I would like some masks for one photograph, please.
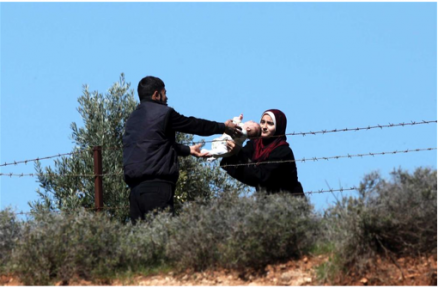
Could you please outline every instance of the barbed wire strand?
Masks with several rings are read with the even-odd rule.
[[[276,135],[267,137],[265,138],[276,138],[286,136],[297,136],[302,135],[300,136],[312,135],[332,133],[343,132],[359,131],[375,129],[379,128],[381,129],[386,128],[401,127],[419,125],[424,124],[437,123],[437,120],[421,120],[423,121],[418,121],[404,122],[396,124],[390,123],[386,125],[382,125],[378,124],[373,126],[362,127],[352,128],[334,129],[330,130],[324,130],[304,132],[296,132],[288,133],[280,135]],[[224,141],[222,140],[212,140],[208,141],[201,141],[205,143],[217,142]],[[250,137],[247,139],[254,140],[263,137],[259,136],[257,137]],[[191,142],[184,142],[181,144],[198,144],[193,141]]]
[[[360,127],[352,128],[334,129],[330,130],[324,130],[304,132],[295,132],[278,135],[270,136],[264,138],[276,138],[286,136],[295,136],[302,135],[300,136],[323,134],[342,132],[361,131],[367,130],[388,128],[399,127],[411,126],[424,124],[437,123],[437,120],[423,120],[421,121],[415,121],[398,123],[396,124],[390,123],[386,125],[382,125],[378,124],[373,126]],[[116,150],[125,147],[125,145],[121,146],[117,146],[102,148],[104,150]],[[201,142],[191,141],[188,142],[183,140],[180,144],[189,145],[193,145],[198,144]],[[206,141],[202,139],[201,143],[207,143],[220,142],[225,140],[212,139],[212,140]],[[259,136],[257,137],[249,137],[248,140],[254,140],[263,137]]]
[[[288,133],[281,135],[270,136],[269,138],[273,138],[277,137],[303,135],[301,136],[310,135],[323,134],[341,132],[368,130],[379,128],[382,129],[384,128],[401,127],[433,123],[437,123],[437,120],[424,120],[420,121],[403,122],[396,124],[390,123],[386,125],[382,125],[378,124],[373,126],[350,128],[338,129],[326,130],[303,132],[296,132]],[[50,159],[65,156],[83,153],[83,152],[90,151],[94,147],[90,147],[86,148],[81,149],[83,150],[67,153],[62,153],[50,156],[40,157],[33,159],[9,162],[9,163],[0,164],[0,167],[15,165],[31,162]],[[117,150],[123,148],[123,146],[113,146],[109,147],[102,147],[102,150]],[[197,144],[197,142],[188,142],[182,141],[181,144],[192,145]],[[216,140],[204,141],[203,139],[202,143],[210,143],[215,142],[222,141],[224,140]],[[248,138],[253,140],[261,137],[254,137]]]
[[[320,157],[305,158],[301,159],[289,160],[265,161],[259,162],[244,163],[236,164],[230,164],[222,165],[219,167],[230,167],[247,166],[263,164],[275,164],[293,162],[299,162],[314,161],[325,160],[345,158],[350,158],[371,156],[386,155],[415,152],[436,150],[438,148],[426,148],[410,149],[398,151],[378,152],[374,152],[359,154],[351,154],[338,156]]]
[[[374,152],[359,154],[351,154],[335,156],[303,158],[304,159],[287,160],[267,161],[244,163],[219,165],[219,167],[232,167],[247,166],[269,164],[274,164],[287,163],[313,161],[337,159],[346,158],[351,158],[373,156],[390,155],[403,153],[407,153],[427,151],[437,150],[436,146],[435,148],[427,148],[409,149],[398,151],[378,152]],[[15,177],[37,177],[41,176],[52,177],[95,177],[118,176],[123,176],[123,172],[119,172],[117,173],[93,174],[69,174],[45,173],[31,173],[27,174],[23,173],[19,174],[15,173],[0,173],[0,176]]]
[[[0,164],[0,167],[9,166],[9,165],[26,164],[29,162],[33,162],[37,161],[50,159],[52,158],[56,158],[64,156],[72,155],[76,154],[80,154],[90,150],[90,148],[81,149],[83,150],[68,153],[64,153],[50,156],[42,157],[40,157],[33,159],[18,161],[16,161],[8,163]]]

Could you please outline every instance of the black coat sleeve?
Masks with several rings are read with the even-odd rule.
[[[222,167],[229,175],[245,184],[256,187],[258,186],[267,187],[271,187],[281,185],[277,182],[282,182],[286,180],[297,181],[296,166],[294,162],[282,163],[271,163],[265,164],[263,163],[238,166],[227,166],[227,165],[251,163],[251,159],[254,152],[254,146],[252,141],[249,141],[241,151],[236,155],[228,158],[224,158],[221,162]],[[292,151],[289,146],[280,146],[271,152],[270,156],[262,162],[271,162],[289,160],[295,160]],[[286,171],[290,173],[286,173],[296,179],[283,179]]]
[[[171,109],[169,120],[170,128],[174,131],[191,134],[195,134],[201,136],[210,136],[216,134],[220,134],[224,133],[225,129],[225,124],[213,121],[206,120],[193,117],[187,117],[178,113],[173,109]]]
[[[175,144],[175,151],[176,151],[178,156],[182,156],[184,157],[190,155],[190,147],[182,144],[176,143]]]
[[[253,141],[248,141],[244,147],[236,154],[231,156],[222,158],[220,164],[221,168],[225,170],[229,175],[238,180],[248,185],[251,185],[243,181],[244,177],[243,175],[245,166],[234,166],[232,165],[250,163],[252,156],[254,152],[253,145]]]

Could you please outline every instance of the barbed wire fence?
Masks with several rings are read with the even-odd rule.
[[[128,209],[128,206],[116,207],[103,207],[103,192],[102,177],[123,177],[123,172],[106,173],[102,173],[102,150],[115,150],[122,149],[124,146],[115,146],[109,147],[95,146],[93,147],[86,147],[70,153],[60,153],[55,155],[43,157],[39,157],[32,159],[9,162],[0,165],[0,167],[22,164],[61,157],[93,152],[94,164],[94,174],[78,174],[38,173],[0,173],[0,177],[38,177],[42,176],[57,177],[87,177],[94,178],[95,186],[95,208],[81,208],[86,210],[97,211],[123,209]],[[219,167],[232,167],[258,165],[280,163],[303,162],[315,162],[321,160],[329,160],[347,158],[360,158],[372,156],[394,155],[394,154],[418,152],[437,150],[436,146],[428,148],[421,148],[380,152],[371,152],[365,153],[330,156],[322,157],[312,157],[292,160],[270,161],[263,161],[255,163],[247,163],[219,165]],[[366,131],[374,129],[380,129],[398,127],[403,127],[426,124],[437,123],[437,120],[404,122],[396,124],[378,125],[362,127],[313,131],[305,132],[297,132],[287,133],[283,135],[277,135],[271,137],[296,136],[301,136],[322,134],[343,132],[362,131]],[[325,193],[329,193],[359,190],[355,185],[354,187],[334,189],[322,189],[315,191],[309,191],[303,192],[307,195]],[[17,215],[27,215],[32,214],[32,212],[18,212]],[[222,140],[212,140],[210,141],[204,141],[205,143],[218,141]],[[182,143],[187,145],[196,144],[195,142],[186,143]],[[51,211],[56,213],[62,211]],[[253,139],[260,138],[255,136]]]
[[[384,125],[379,124],[372,126],[349,128],[325,130],[302,132],[297,132],[287,133],[283,135],[270,136],[270,137],[297,136],[302,135],[300,136],[323,134],[345,132],[359,131],[377,129],[412,126],[426,124],[437,123],[437,120],[424,120],[420,121],[403,122],[396,124],[388,123],[390,124]],[[93,147],[87,147],[74,152],[58,154],[50,156],[42,157],[38,157],[34,159],[23,160],[0,164],[0,168],[1,167],[26,163],[32,162],[65,156],[84,153],[93,151]],[[112,146],[101,149],[108,150],[117,150],[123,148],[123,146]],[[196,144],[196,142],[182,142],[181,144],[191,145],[192,144]],[[203,141],[206,143],[221,141],[223,140],[212,140],[210,141]],[[251,139],[256,139],[262,137],[252,137]]]
[[[329,160],[347,158],[355,158],[360,157],[360,158],[372,156],[392,155],[394,154],[407,153],[427,151],[438,150],[435,146],[434,148],[425,148],[409,149],[397,151],[376,152],[372,152],[359,154],[353,154],[341,155],[322,157],[313,157],[291,160],[265,161],[245,163],[219,165],[219,167],[232,167],[249,166],[269,164],[293,163],[300,162],[315,162],[321,160]],[[95,177],[118,176],[123,176],[122,171],[117,173],[93,174],[73,174],[65,173],[67,174],[49,173],[0,173],[0,176],[17,177],[37,177],[41,176],[54,177]],[[101,147],[96,145],[97,149],[101,149]]]

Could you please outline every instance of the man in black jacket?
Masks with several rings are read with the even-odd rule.
[[[232,136],[240,136],[241,132],[239,127],[230,120],[222,123],[184,116],[167,106],[167,97],[164,83],[161,79],[151,76],[147,76],[138,83],[138,92],[140,103],[130,116],[126,124],[123,139],[123,156],[124,180],[131,189],[130,196],[130,215],[133,225],[139,218],[144,219],[146,214],[156,209],[161,210],[169,207],[173,213],[173,200],[176,184],[179,174],[178,156],[185,156],[192,155],[197,157],[206,156],[200,153],[201,144],[191,146],[187,146],[177,143],[175,139],[175,132],[180,132],[205,136],[226,133]]]

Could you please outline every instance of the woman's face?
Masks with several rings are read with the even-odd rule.
[[[260,121],[261,131],[262,131],[261,136],[262,137],[267,137],[274,136],[275,132],[275,126],[273,120],[269,115],[265,114]]]

